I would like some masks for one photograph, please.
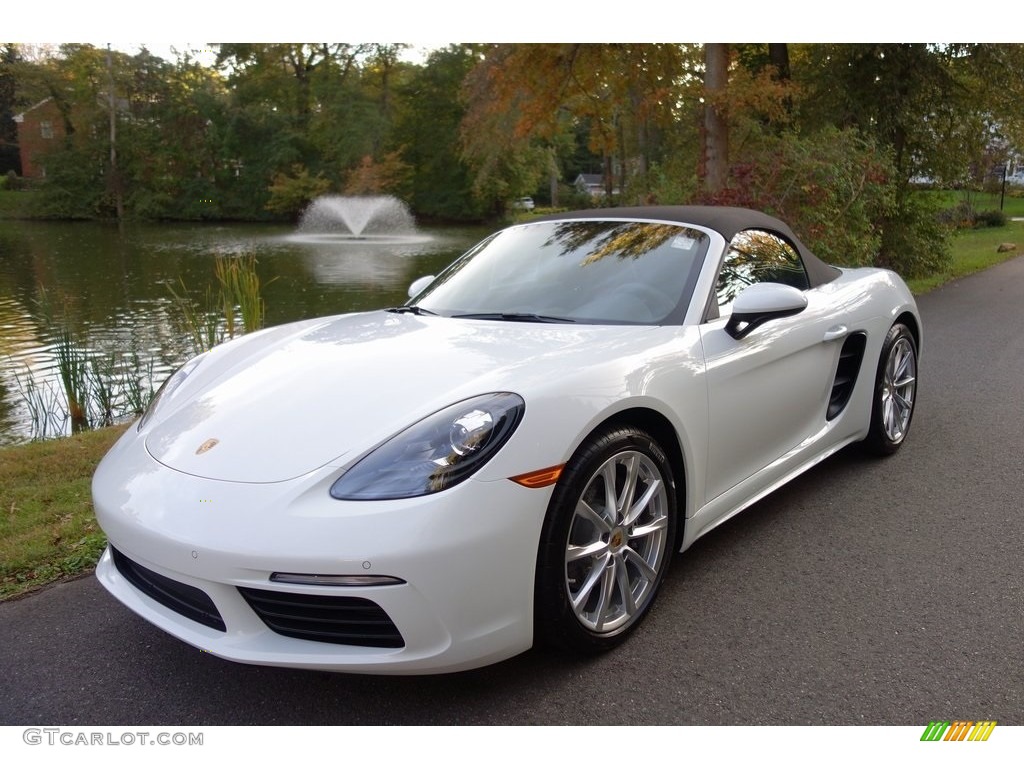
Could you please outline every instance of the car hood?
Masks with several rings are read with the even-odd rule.
[[[234,482],[276,482],[291,479],[328,465],[344,466],[409,425],[454,402],[490,391],[512,391],[524,396],[549,384],[562,372],[612,358],[623,349],[632,349],[636,336],[654,329],[631,326],[584,326],[421,317],[381,311],[283,326],[232,342],[208,353],[168,401],[160,403],[145,429],[145,447],[157,461],[187,474]]]

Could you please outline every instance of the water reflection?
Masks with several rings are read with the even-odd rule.
[[[340,285],[391,285],[405,280],[406,286],[419,275],[415,271],[420,260],[440,250],[446,251],[446,245],[425,234],[402,236],[358,237],[325,234],[313,235],[292,234],[283,238],[287,243],[302,246],[302,261],[317,283]],[[457,255],[465,248],[460,248],[453,256]]]
[[[160,382],[189,355],[190,345],[168,286],[187,286],[195,297],[214,284],[213,265],[216,256],[255,253],[267,307],[266,323],[274,325],[305,318],[404,303],[409,282],[422,274],[437,273],[485,233],[482,229],[422,230],[414,241],[345,243],[293,238],[290,227],[258,225],[140,225],[123,228],[95,223],[0,222],[0,445],[21,442],[32,437],[32,417],[24,398],[26,382],[33,381],[40,391],[62,392],[56,368],[57,329],[66,326],[88,357],[112,361],[110,373],[125,377],[136,359],[141,387]]]

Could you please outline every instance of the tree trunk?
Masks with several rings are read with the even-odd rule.
[[[729,50],[727,43],[712,44],[705,44],[705,78],[704,131],[703,135],[704,143],[704,175],[703,184],[705,192],[713,195],[726,187],[728,169],[728,124],[726,119],[724,103],[724,93],[728,82]]]
[[[118,166],[117,151],[117,134],[116,97],[115,93],[111,52],[110,44],[107,44],[106,62],[108,85],[108,90],[110,157],[110,177],[109,181],[114,195],[116,215],[119,223],[124,219],[124,212],[122,188],[122,182]]]
[[[558,207],[559,170],[555,148],[551,147],[548,150],[549,178],[551,205],[553,207]]]
[[[791,72],[788,51],[788,44],[768,43],[770,63],[775,67],[777,79],[781,81],[789,81],[791,78]]]
[[[774,79],[779,82],[788,84],[791,80],[791,70],[788,51],[788,44],[769,43],[769,60],[775,70]],[[793,101],[790,95],[786,95],[783,100],[783,105],[787,114],[791,115],[793,111]]]

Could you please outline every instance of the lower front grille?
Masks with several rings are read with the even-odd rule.
[[[260,618],[272,631],[285,636],[313,641],[366,647],[399,648],[404,647],[404,640],[397,628],[382,608],[370,600],[355,597],[294,593],[238,587],[240,593]]]
[[[202,590],[176,581],[161,575],[136,563],[112,546],[111,552],[115,566],[122,576],[137,589],[160,604],[196,622],[220,631],[226,631],[226,626],[213,601]]]

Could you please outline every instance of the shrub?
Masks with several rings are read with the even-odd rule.
[[[994,210],[979,211],[975,217],[975,226],[980,227],[1004,227],[1007,223],[1007,216],[1002,210]]]
[[[312,176],[304,166],[296,165],[292,167],[291,175],[280,173],[276,174],[269,189],[270,198],[266,205],[267,210],[297,218],[311,201],[329,191],[331,183],[321,175]]]
[[[691,168],[687,168],[681,158],[669,157],[660,162],[652,161],[648,175],[649,179],[650,193],[653,202],[661,204],[672,204],[692,199],[696,193],[697,179]]]
[[[952,228],[959,229],[964,229],[971,228],[975,226],[978,214],[971,203],[966,200],[960,200],[953,206],[940,211],[937,215],[938,220],[942,223]]]
[[[560,207],[570,210],[575,210],[592,208],[597,207],[602,203],[598,200],[595,200],[589,193],[571,184],[561,184],[559,187],[558,202]]]
[[[47,154],[47,175],[40,188],[32,213],[39,218],[74,219],[108,218],[114,215],[113,205],[106,192],[106,182],[104,177],[105,159],[102,153],[92,153],[86,150],[65,148]]]
[[[1007,222],[1007,216],[1003,211],[994,209],[979,211],[969,202],[965,200],[961,200],[955,205],[940,211],[937,215],[938,220],[943,224],[954,229],[967,229],[983,227],[1004,227]]]
[[[734,155],[736,162],[730,170],[729,186],[718,194],[699,196],[697,202],[743,206],[763,210],[788,222],[810,249],[828,262],[848,266],[872,265],[890,268],[906,277],[917,277],[943,270],[950,263],[950,218],[959,214],[942,214],[935,197],[915,190],[907,181],[899,178],[888,153],[853,129],[842,130],[830,126],[812,134],[774,133],[761,124],[748,124],[732,135],[740,137]]]
[[[740,161],[731,168],[729,188],[709,198],[705,196],[702,202],[745,206],[765,211],[787,221],[810,249],[828,262],[852,266],[875,264],[882,239],[881,226],[892,207],[892,166],[888,156],[854,130],[841,130],[830,127],[811,135],[792,133],[772,134],[758,124],[747,128],[738,156]]]
[[[949,239],[951,229],[941,218],[940,211],[928,196],[909,192],[881,223],[882,241],[876,264],[892,269],[907,278],[923,277],[946,269],[952,260]]]

